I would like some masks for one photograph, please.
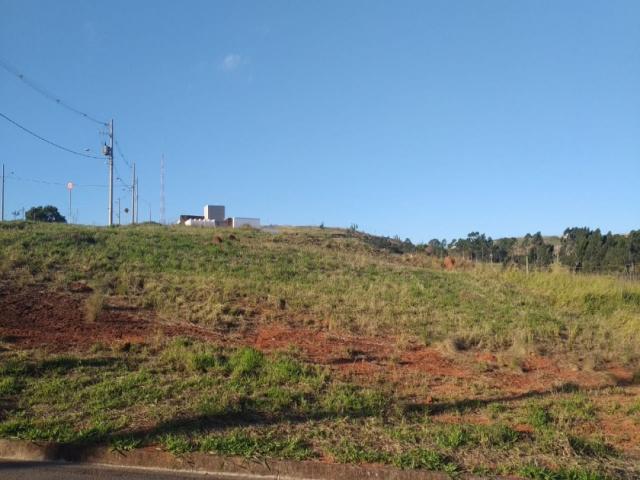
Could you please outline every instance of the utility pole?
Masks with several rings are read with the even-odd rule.
[[[1,208],[0,221],[4,222],[4,213],[5,203],[4,199],[5,197],[4,193],[5,189],[5,166],[3,162],[2,167],[2,180],[1,185],[2,183],[1,200]]]
[[[135,186],[136,186],[135,190],[136,194],[135,202],[136,206],[136,213],[135,215],[137,224],[139,222],[140,212],[140,206],[138,203],[138,197],[140,193],[138,190],[138,177],[136,177]]]
[[[136,204],[136,176],[135,163],[134,161],[132,168],[133,171],[132,176],[132,195],[131,202],[132,206],[131,211],[131,222],[132,224],[136,223],[136,209],[137,211]]]
[[[109,183],[108,187],[109,189],[108,222],[108,226],[113,226],[113,180],[114,162],[113,157],[114,135],[113,119],[110,120],[108,134],[110,143],[107,147],[106,143],[103,148],[103,154],[108,157],[109,177]]]
[[[120,201],[120,197],[118,197],[118,216],[118,225],[122,224],[121,223],[121,212]]]
[[[72,183],[71,181],[67,183],[66,187],[69,193],[69,223],[73,223],[72,214],[72,190],[74,187],[73,181]]]

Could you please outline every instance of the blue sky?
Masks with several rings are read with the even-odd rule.
[[[432,238],[456,238],[476,229],[495,237],[539,231],[555,235],[568,226],[588,226],[621,232],[640,227],[640,1],[487,0],[427,1],[252,1],[48,1],[0,0],[0,58],[64,101],[101,119],[114,118],[116,137],[128,162],[136,160],[140,181],[140,218],[158,220],[161,154],[166,157],[166,218],[171,221],[181,213],[200,213],[205,203],[225,203],[228,215],[261,217],[263,223],[348,226],[353,223],[370,232],[422,241]],[[64,186],[25,181],[29,179],[84,185],[106,185],[108,172],[104,161],[70,155],[37,140],[0,118],[0,158],[8,172],[5,217],[18,208],[51,203],[67,213],[68,196]],[[99,153],[103,139],[99,126],[51,102],[5,71],[0,69],[0,112],[38,133],[67,147]],[[107,191],[103,186],[78,186],[73,192],[73,206],[81,223],[106,223]],[[130,170],[119,155],[116,162],[119,174],[129,182]],[[120,185],[115,193],[127,207],[129,195]]]

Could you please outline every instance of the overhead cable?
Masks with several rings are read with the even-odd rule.
[[[17,127],[42,141],[51,145],[57,148],[72,154],[84,157],[103,160],[103,157],[89,154],[77,151],[63,146],[57,143],[47,139],[36,133],[24,126],[15,121],[6,115],[0,112],[0,116]]]
[[[0,58],[0,67],[11,74],[15,76],[31,88],[46,98],[52,101],[66,109],[95,123],[105,126],[108,126],[107,122],[100,120],[93,116],[74,107],[54,94],[37,84],[15,68]]]

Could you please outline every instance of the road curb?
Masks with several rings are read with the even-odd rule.
[[[69,445],[44,442],[33,442],[0,439],[0,459],[29,461],[66,462],[144,469],[179,471],[187,473],[205,473],[240,479],[289,480],[381,479],[396,480],[440,480],[451,479],[447,474],[414,470],[402,470],[386,467],[337,464],[331,464],[314,461],[256,460],[237,457],[225,457],[202,453],[193,453],[177,456],[153,447],[146,447],[124,452],[113,450],[107,447]],[[473,476],[462,476],[467,480],[480,479]]]

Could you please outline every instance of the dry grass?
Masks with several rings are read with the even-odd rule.
[[[330,330],[355,332],[370,335],[406,335],[428,344],[447,342],[456,349],[481,348],[521,355],[532,351],[598,354],[604,359],[618,358],[629,364],[637,361],[640,350],[640,284],[602,276],[574,275],[556,267],[553,272],[525,273],[496,266],[467,265],[463,271],[444,272],[439,260],[420,254],[396,254],[372,247],[363,234],[331,229],[287,229],[275,234],[249,230],[234,231],[237,240],[215,245],[212,231],[173,227],[144,227],[111,229],[50,225],[9,224],[0,228],[0,244],[4,253],[0,267],[7,275],[19,268],[22,282],[45,282],[61,285],[78,280],[105,286],[105,295],[124,295],[131,304],[153,309],[168,320],[191,322],[213,327],[231,328],[261,321],[293,321]]]
[[[97,321],[99,317],[105,306],[105,298],[103,294],[99,292],[94,292],[85,300],[85,321],[88,323],[93,323]]]

